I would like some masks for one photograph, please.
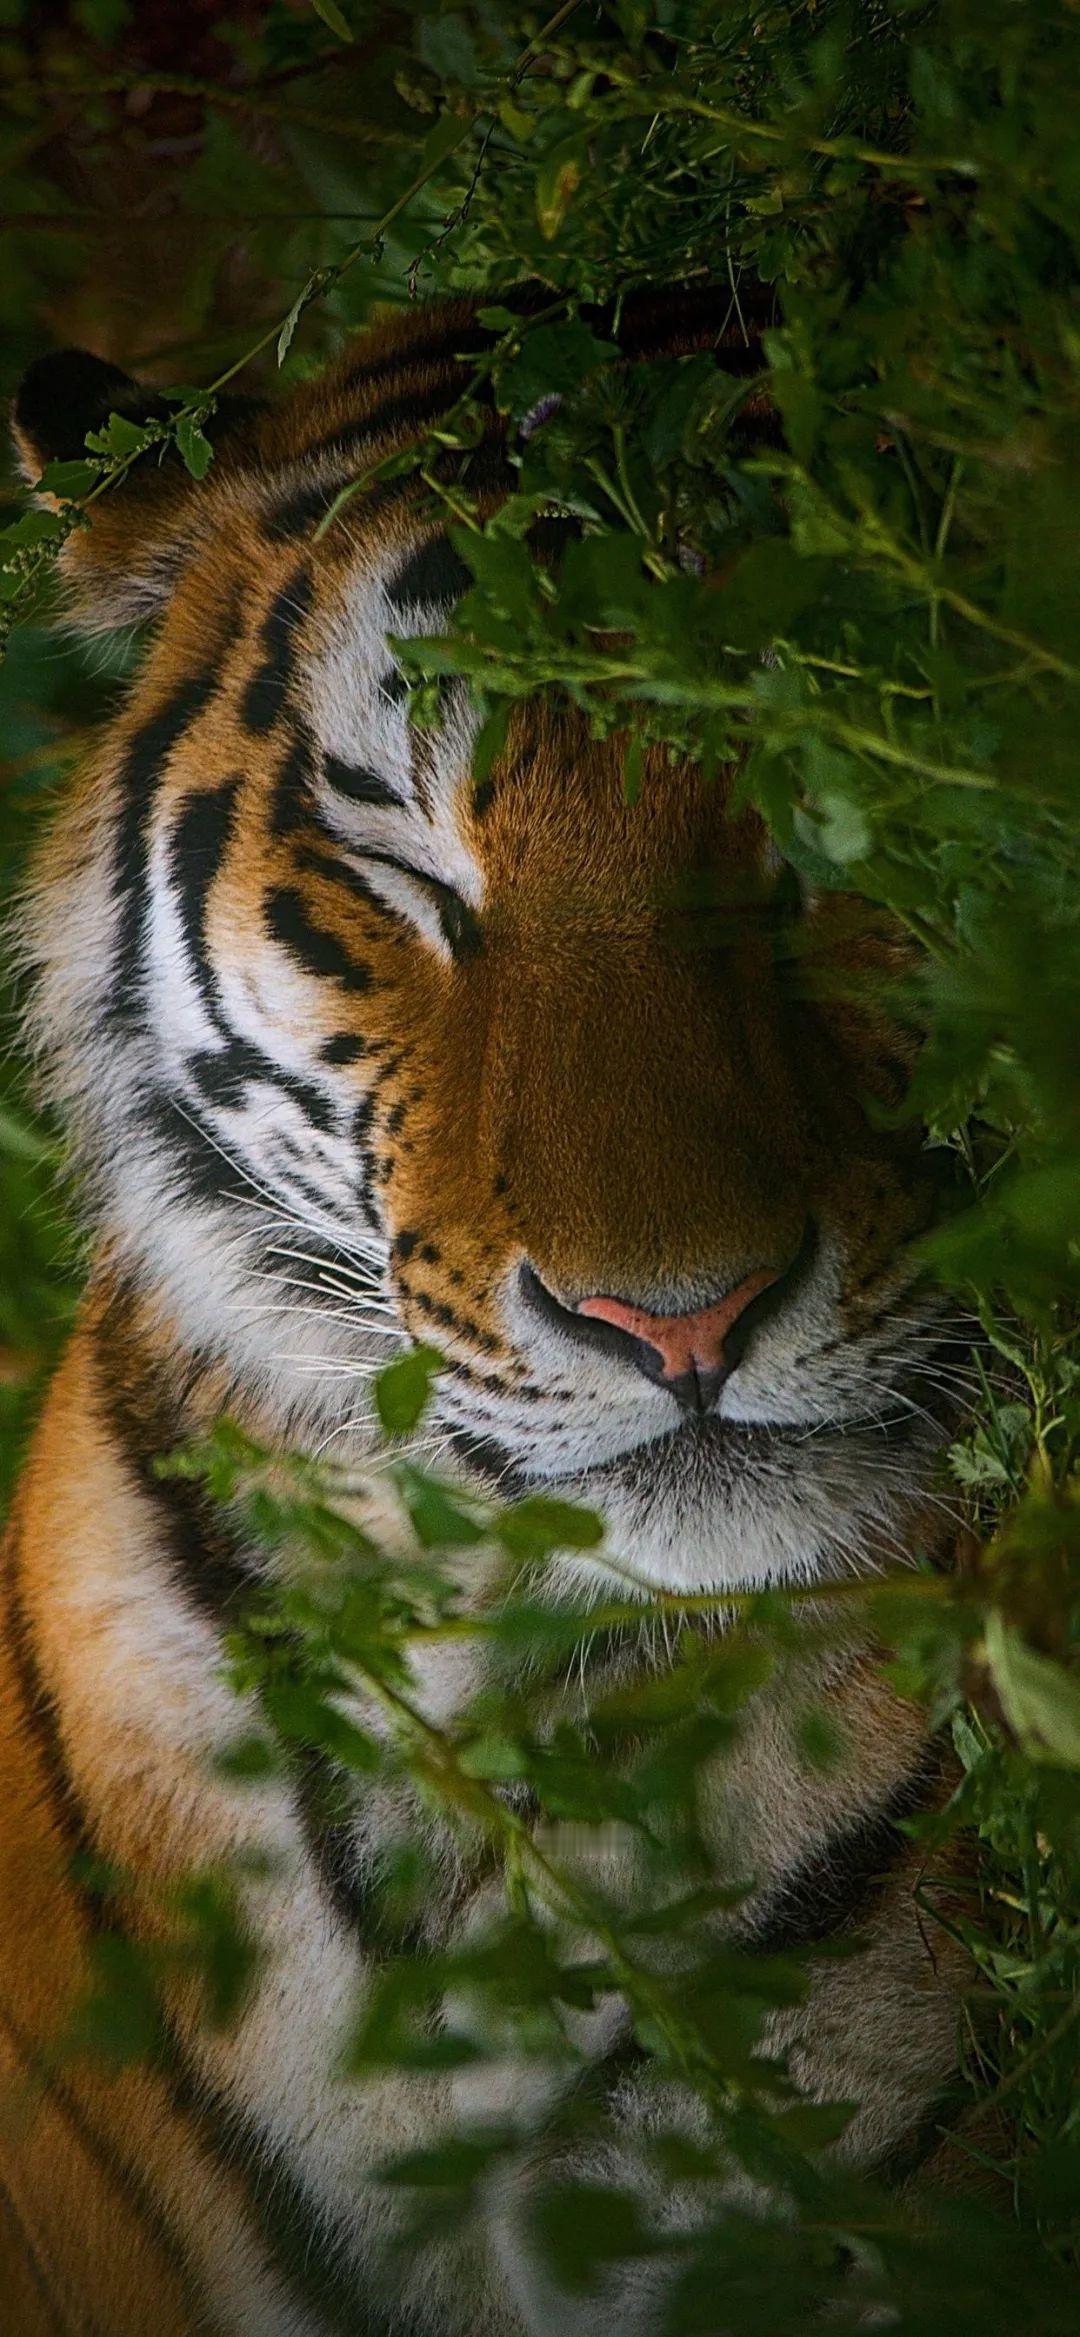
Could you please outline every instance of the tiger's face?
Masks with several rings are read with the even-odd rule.
[[[540,702],[519,709],[505,751],[479,784],[473,768],[476,718],[461,684],[446,692],[437,729],[411,728],[394,639],[441,628],[464,577],[446,538],[404,497],[357,500],[320,541],[314,528],[343,467],[342,399],[367,400],[367,438],[381,451],[375,389],[344,384],[303,393],[135,546],[104,536],[103,593],[161,602],[158,635],[103,762],[61,819],[43,866],[34,920],[38,1022],[93,1177],[102,1234],[113,1256],[159,1297],[185,1346],[290,1431],[343,1451],[370,1432],[370,1376],[404,1334],[438,1347],[433,1439],[487,1483],[561,1488],[604,1510],[612,1541],[645,1579],[692,1587],[809,1577],[895,1555],[924,1518],[941,1433],[936,1302],[921,1293],[905,1245],[926,1224],[930,1194],[917,1143],[874,1108],[897,1101],[905,1069],[877,998],[893,944],[838,895],[794,907],[777,856],[757,821],[688,764],[648,760],[639,801],[627,802],[623,739],[592,740],[579,717]]]

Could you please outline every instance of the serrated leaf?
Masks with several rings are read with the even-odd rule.
[[[155,441],[159,434],[156,426],[136,423],[128,417],[112,412],[103,429],[87,433],[85,444],[94,452],[127,460],[135,456]]]
[[[64,517],[58,512],[43,510],[33,510],[24,513],[0,533],[0,556],[7,557],[12,553],[51,542],[63,543],[67,531]]]
[[[36,491],[51,494],[61,500],[81,499],[91,492],[101,478],[101,464],[93,461],[76,459],[50,462],[45,468],[36,484]]]

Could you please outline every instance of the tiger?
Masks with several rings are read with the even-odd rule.
[[[445,627],[469,576],[444,517],[397,455],[429,441],[494,331],[465,299],[383,315],[322,372],[274,400],[221,402],[208,477],[144,455],[65,546],[68,621],[91,634],[142,627],[146,645],[124,702],[40,845],[21,918],[29,1033],[71,1145],[92,1244],[85,1298],[24,1464],[0,1575],[0,2272],[12,2337],[330,2337],[524,2337],[527,2331],[649,2332],[663,2311],[665,2259],[635,2260],[584,2302],[556,2294],[527,2237],[528,2174],[493,2198],[485,2226],[383,2276],[397,2208],[370,2172],[463,2118],[528,2113],[529,2075],[390,2072],[359,2088],[337,2075],[343,2038],[384,1951],[366,1921],[385,1812],[363,1801],[332,1835],[289,1776],[238,1780],[216,1758],[238,1728],[221,1654],[232,1617],[276,1560],[223,1528],[189,1481],[155,1467],[226,1413],[271,1448],[365,1459],[374,1449],[370,1372],[413,1340],[438,1349],[431,1417],[452,1476],[498,1497],[538,1491],[596,1508],[642,1595],[813,1586],[948,1555],[953,1524],[941,1497],[943,1304],[912,1248],[935,1212],[935,1179],[917,1128],[895,1109],[911,1067],[881,990],[901,943],[844,893],[807,889],[791,912],[828,981],[788,980],[770,916],[787,871],[760,817],[693,757],[648,748],[636,801],[625,787],[626,731],[603,736],[556,690],[519,701],[501,749],[478,776],[476,694],[450,680],[433,726],[414,723],[398,644]],[[710,1821],[751,1880],[725,1935],[762,1954],[859,1932],[862,1953],[819,1960],[807,2004],[773,2032],[808,2094],[857,2104],[838,2149],[852,2168],[889,2175],[932,2162],[957,2072],[964,1964],[944,1933],[931,1939],[917,1900],[922,1853],[903,1821],[949,1788],[929,1725],[857,1639],[830,1652],[819,1682],[846,1756],[815,1766],[781,1691],[762,1686],[718,1777]],[[51,2050],[66,2011],[85,1993],[101,1919],[94,1862],[160,1894],[187,1873],[237,1868],[263,1956],[238,2019],[212,2028],[167,1977],[168,2052],[112,2065]],[[30,483],[115,412],[142,419],[167,409],[113,364],[74,350],[32,364],[14,403],[14,435]],[[735,378],[761,358],[710,302],[639,295],[607,326],[627,367],[704,348]],[[582,2020],[583,2050],[615,2123],[604,2179],[638,2181],[651,2097],[613,2006]],[[489,396],[480,443],[433,458],[489,514],[512,487],[515,427]],[[482,1679],[482,1654],[460,1646],[424,1660],[424,1709],[452,1719]],[[701,878],[761,912],[708,932],[672,909]],[[471,1913],[449,1871],[428,1939],[460,1937]],[[550,1560],[554,1583],[606,1582],[603,1552]],[[674,2189],[657,2212],[694,2219]]]

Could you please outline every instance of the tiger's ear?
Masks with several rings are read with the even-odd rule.
[[[74,529],[61,554],[61,570],[68,584],[76,621],[87,630],[101,630],[151,617],[165,603],[182,563],[200,534],[199,488],[172,446],[152,446],[136,457],[129,470],[106,488],[87,515],[91,524]],[[37,489],[48,464],[87,461],[86,434],[105,428],[112,413],[138,425],[168,420],[176,406],[117,367],[85,351],[71,348],[41,357],[28,367],[13,404],[13,433],[20,464],[28,484]],[[253,401],[237,398],[221,402],[206,430],[214,445],[225,443],[234,461],[246,425],[258,410]],[[39,492],[50,505],[57,501],[47,486]]]

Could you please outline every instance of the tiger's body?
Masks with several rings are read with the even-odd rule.
[[[19,2337],[62,2330],[102,2337],[321,2337],[339,2327],[397,2337],[511,2337],[569,2322],[518,2243],[513,2201],[493,2210],[491,2246],[448,2246],[386,2294],[376,2269],[392,2208],[365,2171],[460,2115],[519,2102],[513,2070],[491,2101],[401,2073],[356,2090],[334,2072],[374,1951],[365,1933],[365,1876],[379,1852],[380,1809],[360,1810],[344,1860],[286,1784],[231,1783],[212,1763],[239,1723],[221,1668],[221,1633],[264,1560],[220,1535],[186,1487],[156,1477],[152,1460],[228,1410],[268,1439],[362,1454],[372,1439],[362,1372],[387,1356],[387,1326],[444,1350],[436,1413],[462,1470],[594,1500],[644,1582],[689,1589],[825,1578],[941,1544],[933,1481],[943,1422],[909,1393],[941,1336],[935,1307],[899,1260],[930,1206],[917,1152],[867,1121],[865,1091],[893,1099],[897,1073],[875,1005],[785,992],[760,919],[718,951],[670,926],[672,889],[704,868],[758,901],[775,879],[766,838],[690,769],[652,772],[636,807],[624,802],[621,742],[595,743],[571,715],[527,708],[482,788],[469,775],[475,717],[452,688],[437,733],[410,732],[388,636],[431,630],[460,587],[459,563],[405,481],[379,484],[317,541],[314,532],[343,482],[428,426],[460,390],[458,352],[484,339],[467,310],[451,307],[387,326],[276,412],[241,418],[197,494],[163,471],[115,495],[72,549],[72,584],[88,622],[159,621],[131,700],[47,843],[29,915],[37,1029],[92,1198],[97,1258],[79,1325],[40,1424],[5,1547],[0,1645],[0,2083],[19,2111],[0,2120],[0,2268]],[[854,1646],[823,1683],[851,1755],[827,1772],[804,1767],[783,1697],[763,1691],[716,1788],[715,1830],[755,1880],[733,1928],[762,1947],[860,1924],[867,1953],[821,1966],[809,2008],[775,2033],[810,2090],[860,2103],[842,2147],[868,2168],[909,2161],[955,2069],[956,1965],[925,1940],[913,1894],[918,1863],[895,1821],[939,1786],[923,1723]],[[269,1952],[240,2021],[214,2032],[174,1986],[165,2056],[118,2073],[50,2050],[85,1981],[98,1904],[80,1879],[79,1851],[141,1880],[151,1937],[155,1890],[255,1849],[274,1859],[249,1885],[251,1922]],[[52,374],[26,388],[16,418],[31,462],[82,443]],[[812,909],[825,962],[870,977],[892,945],[825,900]],[[420,1682],[431,1713],[450,1716],[477,1684],[473,1658],[441,1656]],[[647,2331],[656,2299],[642,2270],[589,2325]],[[649,2117],[646,2078],[631,2071],[615,2105],[628,2167]],[[496,416],[469,483],[495,501],[506,485]],[[470,1917],[457,1880],[427,1919],[434,1943]],[[597,2065],[619,2045],[617,2007],[588,2036]]]

